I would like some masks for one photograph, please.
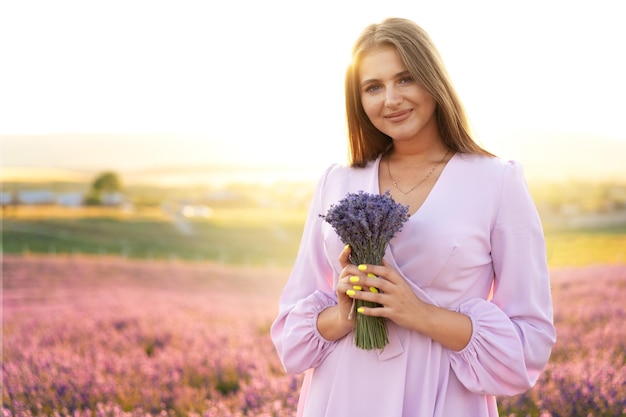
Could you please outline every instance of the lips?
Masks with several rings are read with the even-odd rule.
[[[388,121],[394,123],[398,123],[403,121],[407,119],[410,115],[412,111],[413,110],[402,110],[404,111],[399,111],[391,113],[384,115],[384,118]]]

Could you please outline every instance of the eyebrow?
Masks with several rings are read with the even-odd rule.
[[[380,80],[378,79],[367,79],[367,80],[362,81],[361,86],[369,85],[368,84],[380,82]],[[404,71],[397,73],[394,77],[395,79],[403,77],[403,76],[410,75],[410,73],[408,70],[404,70]]]

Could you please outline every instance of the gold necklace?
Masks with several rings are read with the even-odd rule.
[[[426,176],[419,181],[416,185],[406,192],[399,187],[397,181],[391,176],[389,156],[387,160],[387,168],[389,177],[394,187],[403,194],[407,195],[416,189],[429,178],[433,173],[436,167],[443,163],[446,158],[450,152],[449,148],[448,150],[442,159],[437,163],[433,166]]]

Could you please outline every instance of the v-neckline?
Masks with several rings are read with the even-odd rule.
[[[438,187],[440,182],[444,177],[448,167],[456,158],[458,153],[456,151],[446,163],[443,168],[437,179],[420,205],[414,212],[410,214],[409,220],[417,217],[418,213],[424,211],[424,207],[427,205],[428,201],[432,199],[431,197]],[[378,194],[382,194],[379,177],[381,176],[379,172],[384,154],[381,154],[377,159],[374,169],[375,183],[375,187],[378,193]]]

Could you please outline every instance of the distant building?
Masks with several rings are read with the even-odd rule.
[[[80,207],[83,203],[84,197],[82,193],[75,192],[71,193],[64,193],[56,195],[56,204],[61,206],[72,207]]]
[[[56,201],[55,194],[48,190],[23,190],[17,192],[17,200],[16,202],[20,204],[31,205],[54,204]]]
[[[0,205],[4,206],[7,205],[14,203],[14,201],[13,194],[9,192],[0,192]]]
[[[0,202],[3,206],[10,205],[57,205],[67,207],[79,207],[83,205],[85,201],[85,195],[80,192],[69,192],[57,193],[47,190],[22,190],[14,193],[8,192],[0,192]],[[115,206],[120,207],[130,205],[126,201],[123,194],[116,192],[103,193],[101,197],[101,204],[107,206]]]

